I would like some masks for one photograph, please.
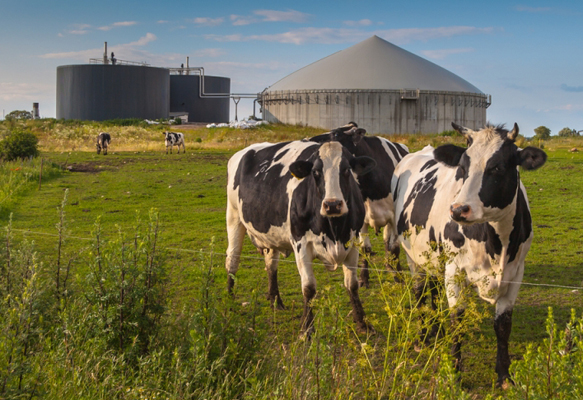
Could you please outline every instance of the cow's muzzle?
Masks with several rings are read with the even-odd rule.
[[[348,211],[343,200],[331,199],[325,199],[322,204],[322,210],[326,216],[339,216],[344,214]]]
[[[455,203],[450,206],[450,213],[451,217],[454,221],[461,222],[467,221],[471,214],[471,207],[468,205]]]

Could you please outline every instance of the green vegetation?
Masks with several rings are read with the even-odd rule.
[[[539,140],[548,140],[551,136],[551,130],[548,128],[544,126],[540,126],[534,129],[535,134],[534,139]]]
[[[30,158],[38,156],[39,152],[38,145],[38,138],[33,133],[18,129],[14,129],[4,136],[0,142],[0,159],[8,161],[11,161],[19,159]]]
[[[28,111],[22,110],[15,110],[6,115],[5,119],[8,120],[28,120],[32,119],[32,113]]]
[[[448,354],[452,335],[444,293],[437,312],[427,319],[429,308],[415,309],[411,278],[404,273],[404,283],[397,283],[384,268],[382,237],[372,236],[371,287],[360,292],[364,308],[377,334],[365,336],[355,334],[341,271],[330,272],[316,264],[318,294],[314,303],[316,330],[311,342],[299,337],[302,296],[293,256],[280,262],[280,288],[287,310],[273,310],[265,299],[267,283],[262,260],[247,238],[233,298],[227,295],[224,252],[226,248],[225,209],[226,162],[235,150],[253,142],[289,140],[312,136],[323,130],[289,126],[262,126],[254,130],[192,128],[187,125],[174,128],[186,133],[187,154],[165,155],[161,127],[105,126],[93,123],[65,124],[52,120],[30,120],[16,125],[39,136],[44,163],[42,187],[38,190],[40,159],[0,164],[4,193],[11,193],[0,212],[0,397],[86,399],[104,398],[313,399],[368,398],[372,399],[557,398],[580,394],[582,317],[581,262],[583,214],[583,154],[569,150],[583,145],[583,138],[553,137],[544,143],[550,160],[538,171],[520,172],[531,204],[535,238],[526,262],[524,282],[515,307],[510,349],[515,386],[505,391],[493,389],[496,341],[492,326],[493,307],[467,292],[468,310],[462,326],[464,371],[459,376],[452,368]],[[406,143],[413,152],[428,144],[465,143],[460,136],[394,136],[390,139]],[[420,349],[416,341],[423,321],[438,321],[444,333]],[[107,157],[95,155],[93,135],[105,130],[113,133],[111,152]],[[0,124],[0,131],[15,128],[13,120]]]

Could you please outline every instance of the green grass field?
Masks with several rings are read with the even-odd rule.
[[[151,208],[158,210],[160,222],[159,248],[164,249],[169,277],[167,307],[175,322],[200,300],[201,268],[212,268],[212,288],[220,299],[226,294],[226,273],[224,269],[224,253],[226,248],[225,211],[226,163],[236,150],[254,141],[305,137],[318,132],[309,130],[294,132],[293,127],[271,127],[257,132],[241,131],[184,130],[187,136],[187,154],[165,155],[159,131],[147,135],[147,140],[137,138],[135,151],[128,149],[130,140],[124,141],[124,151],[117,150],[115,135],[107,156],[74,149],[68,141],[59,149],[46,145],[42,154],[46,168],[52,168],[38,189],[38,181],[31,183],[0,211],[0,224],[6,227],[11,214],[14,241],[34,240],[40,259],[47,266],[56,260],[58,209],[68,188],[68,197],[65,209],[67,231],[61,259],[71,261],[72,281],[81,284],[91,269],[80,255],[88,251],[96,219],[100,217],[103,235],[113,241],[120,230],[130,237],[133,233],[137,214],[145,221]],[[513,360],[520,360],[529,345],[540,345],[547,336],[545,325],[549,307],[553,308],[555,321],[561,330],[568,321],[573,308],[580,316],[583,308],[583,263],[583,154],[568,150],[581,145],[583,141],[555,139],[544,144],[549,160],[540,170],[520,173],[527,190],[533,219],[535,238],[526,262],[524,281],[514,310],[510,352]],[[366,314],[377,330],[377,335],[369,338],[352,335],[349,298],[342,288],[342,271],[330,272],[316,267],[319,293],[315,305],[319,326],[319,337],[334,363],[337,357],[341,362],[335,367],[354,383],[375,374],[375,383],[389,369],[398,369],[390,359],[398,359],[414,373],[431,355],[399,350],[397,344],[411,343],[414,338],[396,339],[399,332],[394,326],[406,326],[405,333],[415,332],[416,327],[408,327],[406,319],[397,324],[396,315],[410,311],[410,291],[382,269],[382,237],[372,237],[374,256],[373,283],[369,289],[360,289]],[[297,345],[302,299],[298,273],[292,256],[280,263],[280,288],[287,310],[274,312],[264,298],[267,288],[267,279],[260,256],[246,238],[241,267],[237,275],[234,307],[241,316],[257,317],[253,328],[265,342],[250,350],[255,353],[249,358],[266,365],[277,365],[278,360],[265,360],[264,357],[285,357]],[[464,365],[460,387],[473,398],[484,398],[488,393],[501,394],[493,389],[496,341],[492,326],[493,308],[469,295],[477,305],[476,318],[470,323],[463,349]],[[277,394],[259,383],[251,380],[251,388],[236,397],[331,398],[321,393],[296,391],[292,385],[313,385],[318,376],[300,369],[296,382],[288,375]],[[462,139],[434,135],[430,137],[393,137],[415,151],[427,144],[437,145]],[[387,387],[379,388],[375,397],[363,382],[359,389],[369,398],[390,398]],[[348,332],[343,343],[325,341],[328,334],[336,341],[333,331],[339,327]],[[413,398],[423,398],[431,383],[420,378],[420,389]],[[350,391],[333,386],[336,394],[344,393],[348,399]],[[74,138],[77,148],[86,149],[78,144],[88,135]],[[196,145],[190,145],[188,139],[202,138]],[[43,130],[45,144],[52,134]],[[357,350],[366,342],[369,351]],[[128,395],[123,398],[142,398]]]

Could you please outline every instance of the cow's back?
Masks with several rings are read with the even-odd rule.
[[[289,207],[293,192],[301,181],[292,177],[288,165],[297,160],[307,160],[319,145],[311,142],[285,142],[276,144],[268,143],[261,143],[252,145],[238,152],[228,162],[228,179],[227,196],[231,207],[237,211],[240,219],[257,247],[276,248],[284,250],[290,250],[289,235]]]

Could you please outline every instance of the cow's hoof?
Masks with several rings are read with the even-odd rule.
[[[376,331],[372,325],[368,324],[369,323],[361,322],[363,323],[358,323],[356,327],[356,330],[358,334],[365,334],[372,335],[376,334]]]
[[[511,376],[505,376],[503,377],[498,379],[496,386],[501,389],[506,390],[515,385],[515,384],[511,378],[509,377]]]
[[[271,307],[278,310],[285,310],[286,308],[283,302],[279,296],[277,296],[274,298],[268,296],[267,299],[269,302]]]
[[[359,287],[363,287],[368,289],[370,285],[368,279],[359,279]]]

